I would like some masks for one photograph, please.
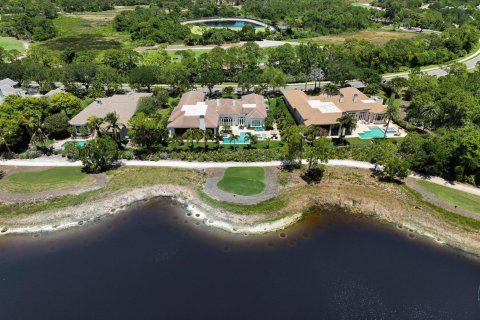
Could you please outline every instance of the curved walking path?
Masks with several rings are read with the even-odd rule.
[[[127,166],[163,167],[190,169],[228,168],[233,166],[256,167],[277,167],[281,166],[285,163],[281,161],[259,162],[192,162],[176,160],[142,161],[138,160],[123,160],[119,164]],[[50,156],[52,157],[42,157],[35,159],[24,159],[4,160],[0,159],[0,166],[13,166],[36,167],[40,166],[47,167],[83,166],[80,161],[73,161],[60,157]],[[468,193],[480,196],[480,188],[461,183],[448,181],[439,177],[426,176],[415,172],[410,175],[411,178],[424,180]],[[374,169],[375,165],[368,162],[351,160],[334,160],[328,162],[327,166],[339,166],[364,169]],[[304,159],[303,163],[306,163]]]
[[[465,216],[471,217],[476,219],[480,218],[480,213],[466,210],[450,204],[445,202],[427,190],[417,183],[417,180],[410,178],[405,179],[405,184],[416,191],[421,194],[423,198],[432,203],[440,207],[452,212]]]
[[[225,170],[217,170],[210,175],[204,186],[204,192],[216,200],[245,205],[250,205],[259,203],[270,199],[276,196],[279,190],[278,178],[274,169],[270,167],[265,168],[265,190],[261,193],[257,195],[247,196],[237,195],[226,192],[218,188],[217,184],[223,177]]]
[[[0,193],[0,203],[17,203],[29,201],[36,201],[45,200],[66,195],[77,195],[85,192],[99,189],[104,187],[108,180],[107,175],[104,173],[92,175],[96,181],[93,184],[81,187],[74,187],[56,190],[47,191],[34,193],[27,193],[23,194],[17,193],[13,193],[2,191]]]

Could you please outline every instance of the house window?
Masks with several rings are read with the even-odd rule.
[[[262,127],[262,120],[258,119],[253,119],[251,122],[251,126],[254,127]]]
[[[233,118],[231,117],[222,117],[221,120],[221,125],[226,126],[224,125],[228,125],[231,126],[233,122]]]
[[[240,116],[238,119],[238,124],[241,125],[245,125],[245,118],[244,116]]]

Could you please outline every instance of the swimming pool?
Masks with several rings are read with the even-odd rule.
[[[234,141],[233,140],[231,141],[228,137],[224,137],[223,142],[225,144],[244,144],[249,143],[245,141],[246,133],[240,133],[239,138]]]
[[[368,127],[369,131],[366,131],[358,134],[361,139],[369,139],[384,138],[385,132],[380,128],[376,126],[370,126]]]
[[[81,148],[85,146],[86,142],[87,141],[79,140],[77,141],[70,141],[65,143],[61,145],[61,148],[64,149],[66,144],[70,142],[73,142],[75,145],[76,146]]]

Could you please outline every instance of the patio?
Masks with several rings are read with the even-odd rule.
[[[273,141],[280,141],[281,139],[280,133],[275,123],[272,130],[266,130],[263,128],[259,128],[261,127],[251,129],[247,129],[247,127],[241,126],[231,126],[227,129],[232,132],[232,134],[239,136],[247,134],[245,133],[250,133],[257,136],[259,141],[262,141],[266,139],[270,139]],[[221,133],[224,129],[225,128],[221,125],[219,129]],[[225,138],[228,138],[228,135],[226,135]]]
[[[364,121],[359,121],[356,128],[350,135],[346,135],[347,138],[358,138],[363,139],[380,138],[378,137],[366,137],[359,134],[365,133],[372,132],[372,129],[376,131],[381,130],[382,132],[382,138],[387,124],[381,123],[371,123]],[[402,128],[394,123],[390,123],[388,129],[387,138],[402,138],[407,135],[407,131]]]

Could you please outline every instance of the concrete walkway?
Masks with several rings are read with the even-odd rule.
[[[268,166],[265,170],[265,190],[261,193],[257,195],[247,196],[237,195],[226,192],[218,188],[217,184],[223,177],[225,170],[221,169],[211,173],[204,186],[204,192],[216,200],[245,205],[250,205],[259,203],[275,197],[279,192],[278,178],[274,168]]]
[[[258,167],[278,167],[282,165],[283,161],[259,162],[193,162],[174,160],[146,161],[133,160],[122,160],[121,164],[127,166],[162,167],[166,167],[190,169],[228,168],[233,166]],[[59,156],[52,156],[50,157],[42,157],[35,159],[28,159],[0,160],[0,166],[41,166],[45,167],[62,166],[83,166],[80,161],[73,162]],[[448,181],[439,177],[433,177],[422,175],[414,172],[411,177],[415,179],[420,179],[424,180],[468,193],[480,196],[480,189],[473,186],[461,183]],[[339,166],[364,169],[372,169],[375,167],[372,163],[352,160],[330,160],[327,165],[330,166]]]

